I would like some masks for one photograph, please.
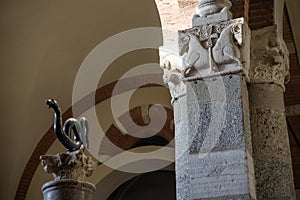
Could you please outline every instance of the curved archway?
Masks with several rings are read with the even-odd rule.
[[[97,180],[95,180],[97,189],[96,192],[95,196],[96,196],[102,199],[107,199],[113,192],[114,191],[124,183],[129,180],[144,173],[129,173],[117,170],[112,169],[104,165],[100,165],[96,170],[95,172],[95,176]],[[160,146],[155,146],[151,145],[153,146],[144,146],[131,149],[132,152],[140,153],[141,152],[150,151],[154,151],[162,147]],[[159,170],[169,171],[171,172],[175,171],[175,167],[174,163],[173,163]],[[110,159],[114,160],[118,160],[123,155],[121,154],[113,157]],[[145,163],[146,162],[141,162],[137,161],[139,162],[133,163],[130,164],[137,165],[144,165]],[[168,152],[174,156],[174,150],[173,148],[169,148],[170,152]],[[161,162],[161,159],[157,161]]]
[[[160,170],[160,171],[151,172],[140,175],[133,178],[127,181],[117,188],[106,200],[127,200],[142,199],[146,200],[159,199],[163,198],[165,200],[172,200],[176,199],[175,184],[175,173],[171,171],[164,171]],[[97,195],[95,198],[98,199]]]

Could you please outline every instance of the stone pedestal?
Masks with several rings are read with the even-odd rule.
[[[254,171],[252,156],[252,146],[250,127],[248,93],[247,86],[250,57],[250,32],[243,18],[232,19],[229,10],[231,3],[227,0],[214,1],[210,0],[199,1],[198,12],[193,19],[193,27],[179,32],[178,44],[179,48],[178,52],[165,51],[166,47],[160,49],[161,64],[164,70],[164,81],[169,87],[174,108],[176,163],[176,180],[177,200],[194,200],[256,199]]]
[[[257,199],[262,200],[268,199],[277,200],[296,200],[293,178],[291,158],[286,120],[283,94],[285,89],[284,84],[289,80],[289,66],[288,53],[283,40],[278,31],[276,26],[273,26],[252,32],[251,49],[252,58],[251,62],[250,75],[251,83],[249,87],[249,91],[251,114],[251,121],[253,149],[253,154],[257,193]]]
[[[44,200],[92,200],[96,188],[93,184],[83,181],[85,177],[91,176],[95,167],[95,162],[92,161],[91,157],[84,155],[84,147],[82,146],[79,150],[71,152],[63,153],[59,153],[55,155],[44,155],[40,158],[45,171],[52,174],[55,180],[45,183],[42,187],[42,189]]]
[[[238,75],[227,75],[189,82],[186,83],[187,89],[186,97],[180,99],[174,103],[175,120],[176,162],[177,194],[177,199],[255,199],[255,190],[251,143],[247,88],[246,83],[243,76]]]
[[[57,181],[53,180],[55,181],[50,181],[46,183],[42,186],[42,189],[44,200],[91,200],[93,199],[93,195],[96,189],[94,185],[90,183],[82,181],[70,180],[61,180]]]

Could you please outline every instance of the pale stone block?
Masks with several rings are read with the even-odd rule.
[[[181,168],[183,169],[176,170],[176,189],[177,199],[180,200],[186,200],[191,199],[191,184],[190,180],[191,180],[188,168]]]
[[[190,165],[194,167],[190,169],[191,182],[192,188],[192,199],[206,198],[211,197],[216,197],[245,194],[249,194],[249,185],[246,152],[242,149],[238,149],[236,150],[232,150],[216,152],[211,152],[204,157],[200,154],[194,154],[190,155]]]
[[[188,117],[187,112],[187,108],[188,106],[186,102],[187,102],[187,100],[185,96],[182,97],[178,99],[179,100],[174,101],[173,106],[174,114],[174,118],[175,126],[179,121],[183,120],[186,120]]]
[[[254,200],[254,198],[252,198],[248,195],[250,194],[244,194],[242,195],[236,195],[226,196],[220,197],[206,198],[202,198],[196,200]]]
[[[175,132],[179,134],[175,134],[175,146],[176,146],[175,150],[176,164],[176,168],[180,169],[183,165],[184,166],[188,165],[189,151],[188,146],[189,148],[189,139],[187,129],[187,121],[180,121],[175,127]]]

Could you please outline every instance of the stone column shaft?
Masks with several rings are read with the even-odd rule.
[[[276,26],[272,26],[252,32],[251,49],[252,61],[251,59],[250,75],[251,83],[249,87],[249,94],[250,100],[252,137],[254,166],[256,179],[257,197],[258,200],[272,199],[273,200],[295,200],[295,193],[292,170],[292,166],[285,112],[284,101],[283,95],[285,88],[284,84],[289,80],[289,68],[288,53],[283,40],[278,31]]]

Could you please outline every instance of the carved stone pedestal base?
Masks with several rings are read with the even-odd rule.
[[[44,200],[92,200],[93,194],[96,188],[93,184],[83,181],[84,178],[91,176],[95,167],[95,162],[93,162],[91,157],[84,154],[84,147],[83,147],[76,151],[64,153],[59,153],[55,155],[42,155],[40,158],[45,171],[52,174],[55,180],[47,182],[42,186],[42,190],[44,198]]]
[[[92,200],[93,198],[93,192],[94,194],[96,187],[92,184],[84,181],[68,180],[59,180],[57,181],[53,180],[55,181],[50,181],[46,183],[42,186],[42,189],[44,200]]]

